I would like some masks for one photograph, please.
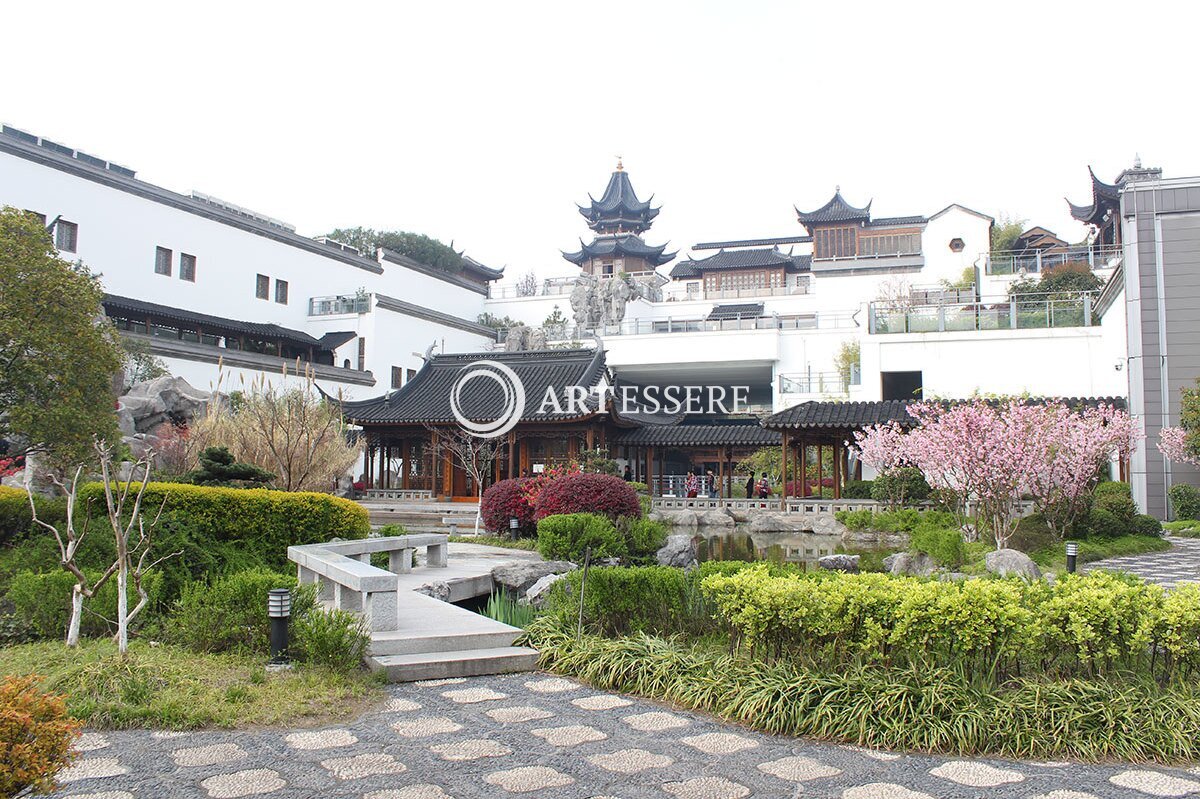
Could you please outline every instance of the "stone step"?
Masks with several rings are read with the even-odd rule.
[[[478,630],[467,632],[440,632],[417,636],[409,631],[392,631],[372,634],[369,650],[371,657],[462,651],[477,649],[492,649],[509,647],[520,634],[520,630],[497,624],[497,629],[488,631]]]
[[[372,671],[384,671],[389,682],[404,682],[431,679],[474,676],[535,670],[539,653],[530,648],[509,646],[493,648],[414,654],[372,656],[367,658],[367,662]]]

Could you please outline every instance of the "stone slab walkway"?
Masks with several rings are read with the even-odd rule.
[[[893,754],[761,734],[644,700],[592,690],[573,681],[538,673],[391,685],[386,704],[350,723],[321,729],[175,733],[127,732],[87,733],[81,759],[61,775],[64,785],[57,797],[116,799],[171,797],[217,799],[258,796],[280,799],[351,797],[358,799],[473,799],[485,797],[668,799],[739,799],[743,797],[836,797],[840,799],[1020,798],[1073,799],[1200,796],[1200,771],[1141,766],[1019,762]]]
[[[1200,583],[1200,538],[1167,537],[1173,546],[1170,550],[1145,554],[1112,558],[1091,563],[1083,567],[1084,572],[1102,569],[1127,572],[1168,588],[1184,583]]]

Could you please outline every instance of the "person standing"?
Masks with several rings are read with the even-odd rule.
[[[755,473],[751,472],[745,486],[746,498],[748,499],[753,498],[756,483],[755,478]]]
[[[764,499],[769,498],[770,494],[770,486],[767,474],[764,472],[762,477],[758,484],[758,492],[759,498]]]
[[[711,498],[719,498],[720,494],[717,477],[711,469],[708,469],[706,475],[708,483],[708,496]]]

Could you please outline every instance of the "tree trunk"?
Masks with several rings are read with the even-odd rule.
[[[66,638],[66,645],[69,647],[77,647],[79,643],[81,618],[83,602],[84,598],[81,586],[77,583],[73,588],[71,602],[71,610]]]
[[[117,602],[117,616],[118,626],[117,639],[119,652],[123,655],[128,651],[128,599],[127,595],[128,579],[128,558],[122,553],[118,571],[117,589],[118,593]]]
[[[477,537],[479,534],[479,527],[481,522],[482,500],[483,491],[482,488],[482,481],[477,481],[480,488],[478,498],[479,506],[478,504],[475,520],[474,533]]]

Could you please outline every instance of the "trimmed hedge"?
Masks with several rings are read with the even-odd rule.
[[[894,507],[923,501],[929,498],[932,489],[919,469],[911,467],[897,467],[881,474],[871,483],[871,498]]]
[[[550,481],[540,492],[536,501],[534,517],[539,522],[547,517],[564,514],[587,513],[603,515],[614,521],[621,517],[641,517],[642,509],[637,494],[631,486],[621,478],[611,475],[576,472],[565,474]]]
[[[74,576],[64,570],[43,572],[24,571],[17,574],[9,584],[6,599],[13,607],[13,614],[27,631],[40,638],[65,638],[70,615],[71,598],[76,581]],[[80,629],[84,637],[95,637],[115,633],[116,626],[107,620],[115,620],[118,594],[115,574],[104,584],[93,598],[84,600]],[[149,597],[149,604],[134,621],[135,629],[146,623],[163,596],[163,574],[152,570],[142,581]],[[137,603],[138,595],[131,583],[126,591],[130,609]],[[84,573],[93,581],[101,576],[102,570],[87,569]]]
[[[5,486],[0,486],[0,546],[26,537],[34,528],[28,494],[22,489]],[[57,524],[65,519],[66,504],[64,499],[34,496],[40,520],[53,524]]]
[[[842,497],[846,499],[871,499],[871,494],[873,481],[867,480],[846,480],[843,486],[842,493]]]
[[[1137,514],[1137,507],[1132,497],[1130,485],[1124,482],[1109,481],[1101,483],[1094,488],[1093,499],[1093,507],[1104,510],[1110,513],[1120,521],[1127,523],[1131,523]]]
[[[528,479],[524,478],[498,480],[483,493],[481,508],[481,517],[484,525],[488,531],[506,536],[510,534],[510,520],[515,517],[519,520],[519,532],[525,535],[533,534],[536,530],[534,518],[534,510],[527,500],[523,489]]]
[[[736,633],[735,640],[752,654],[795,657],[830,669],[861,662],[899,666],[960,668],[1003,677],[1034,673],[1073,677],[1130,672],[1167,679],[1200,675],[1200,586],[1186,584],[1167,593],[1159,586],[1104,572],[1061,576],[1053,583],[987,579],[944,582],[873,574],[816,574],[811,577],[773,576],[764,568],[748,568],[729,576],[713,575],[702,581],[704,593]]]
[[[143,500],[144,513],[151,519],[165,500],[165,510],[184,520],[196,537],[217,543],[231,543],[257,561],[277,569],[286,568],[286,550],[288,546],[324,542],[333,538],[358,539],[368,537],[370,526],[367,510],[351,500],[314,492],[290,492],[266,489],[245,489],[151,482],[147,487]],[[105,500],[102,483],[91,483],[82,487],[79,496],[80,503],[90,501],[102,514]]]
[[[590,546],[592,558],[619,558],[628,554],[628,546],[624,537],[607,517],[590,513],[573,513],[546,517],[538,522],[538,551],[545,559],[580,561]]]

